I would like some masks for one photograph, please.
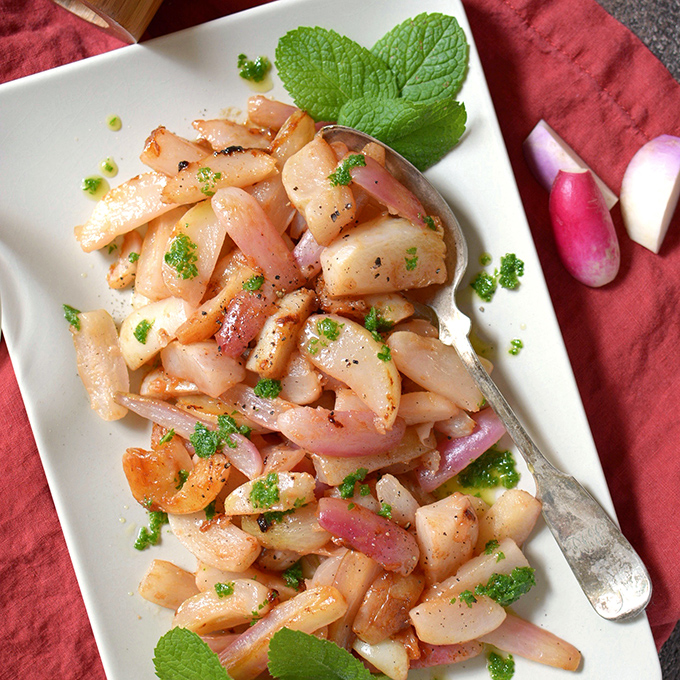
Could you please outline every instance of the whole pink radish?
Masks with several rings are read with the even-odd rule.
[[[611,217],[603,196],[590,171],[578,172],[567,172],[559,170],[551,189],[549,207],[553,231],[559,255],[565,267],[574,278],[591,287],[601,287],[612,281],[617,275],[620,265],[620,253],[618,241]]]

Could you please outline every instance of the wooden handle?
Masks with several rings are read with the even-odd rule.
[[[106,32],[130,43],[138,42],[163,0],[53,0],[58,4],[87,21],[99,27]]]

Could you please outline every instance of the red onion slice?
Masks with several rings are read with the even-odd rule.
[[[293,251],[293,255],[296,261],[298,266],[307,279],[311,278],[321,271],[320,255],[324,247],[318,244],[310,230],[308,228],[302,236]]]
[[[471,416],[478,426],[469,436],[443,440],[438,446],[441,458],[439,469],[435,471],[422,467],[418,469],[417,473],[420,484],[424,491],[430,492],[453,477],[497,442],[505,432],[504,426],[496,414],[489,407]]]
[[[278,420],[283,413],[294,407],[292,403],[278,397],[273,399],[260,397],[256,395],[253,388],[241,383],[231,388],[222,395],[222,399],[235,405],[238,410],[255,423],[273,431],[279,431]]]

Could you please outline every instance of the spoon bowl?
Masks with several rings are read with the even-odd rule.
[[[386,151],[386,167],[395,178],[411,190],[419,198],[428,215],[439,216],[444,226],[444,237],[447,248],[447,284],[432,287],[425,302],[438,314],[440,341],[454,347],[490,407],[497,413],[535,478],[538,499],[542,502],[543,517],[589,601],[599,615],[608,620],[620,620],[634,617],[645,609],[651,597],[651,581],[642,561],[620,530],[594,498],[572,477],[556,469],[541,452],[479,360],[470,343],[471,320],[457,308],[455,294],[467,268],[468,252],[466,241],[457,219],[444,199],[417,168],[397,153],[371,136],[347,127],[334,125],[324,127],[320,132],[328,142],[343,142],[351,151],[359,151],[369,142],[380,144]]]

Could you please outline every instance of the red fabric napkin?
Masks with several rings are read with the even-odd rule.
[[[616,281],[603,289],[590,289],[572,280],[559,262],[550,232],[546,194],[533,179],[522,158],[521,143],[538,119],[545,118],[617,192],[628,160],[643,143],[661,133],[680,135],[680,86],[650,52],[628,31],[592,0],[464,0],[547,281],[622,528],[648,565],[655,589],[648,613],[658,647],[666,640],[680,616],[680,586],[675,559],[680,536],[680,523],[674,520],[680,507],[680,457],[675,455],[680,435],[679,352],[680,326],[675,319],[675,301],[680,299],[680,215],[676,215],[659,255],[655,255],[626,239],[618,207],[613,212],[622,252],[622,269]],[[4,425],[0,434],[0,498],[4,499],[0,522],[0,605],[4,613],[2,630],[3,678],[33,677],[37,658],[44,677],[100,680],[104,676],[4,342],[0,348],[0,404]],[[122,44],[45,0],[0,0],[0,83],[118,47]],[[146,32],[151,38],[264,2],[206,0],[200,4],[166,0]]]

